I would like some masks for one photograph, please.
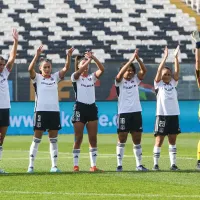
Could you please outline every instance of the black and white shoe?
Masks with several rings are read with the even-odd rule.
[[[160,170],[158,165],[157,164],[153,166],[155,167],[152,168],[153,171],[159,171]]]
[[[179,171],[180,170],[174,163],[170,168],[170,170],[175,171]]]

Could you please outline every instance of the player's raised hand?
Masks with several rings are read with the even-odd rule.
[[[137,48],[134,53],[135,53],[135,58],[138,59],[139,59],[139,52]]]
[[[73,51],[76,49],[72,47],[70,49],[66,50],[66,55],[70,56],[71,58]]]
[[[85,55],[84,56],[88,59],[92,59],[93,57],[93,52],[89,51],[85,52]]]
[[[18,34],[17,29],[12,29],[12,35],[14,40],[18,41]]]
[[[37,55],[39,55],[43,52],[44,48],[43,50],[43,45],[41,45],[37,50]]]
[[[180,45],[178,45],[174,52],[175,59],[176,58],[178,58],[178,54],[180,50]]]
[[[166,46],[164,50],[164,57],[167,58],[168,56],[168,47]]]

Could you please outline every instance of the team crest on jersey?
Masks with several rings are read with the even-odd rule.
[[[165,127],[165,121],[160,121],[159,123],[159,127]]]
[[[121,125],[120,128],[121,130],[125,130],[125,125]]]
[[[174,88],[170,83],[168,84],[164,84],[164,89],[167,91],[172,91]]]

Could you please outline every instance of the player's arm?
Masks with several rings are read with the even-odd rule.
[[[92,60],[93,59],[95,63],[98,68],[98,69],[95,73],[96,78],[99,79],[100,77],[104,72],[104,67],[102,63],[92,54],[91,55]]]
[[[199,89],[200,87],[200,49],[198,48],[196,48],[195,51],[195,71],[198,87]]]
[[[164,66],[167,58],[168,56],[168,49],[166,45],[164,52],[164,57],[159,66],[157,72],[155,79],[156,82],[159,82],[161,79],[161,73]]]
[[[13,66],[16,56],[17,52],[18,40],[18,33],[16,29],[13,29],[12,32],[13,40],[14,40],[12,48],[10,54],[8,61],[6,65],[7,69],[10,71],[12,70]]]
[[[136,55],[136,51],[135,51],[132,56],[129,60],[120,70],[115,79],[117,81],[115,82],[119,82],[118,83],[122,81],[124,73],[125,73],[130,65],[135,59]]]
[[[89,55],[87,51],[85,54],[85,57],[87,60],[83,65],[79,67],[79,68],[74,74],[74,79],[77,80],[78,80],[80,76],[86,69],[91,62],[92,59],[90,53]]]
[[[143,80],[147,71],[147,70],[144,64],[140,59],[138,54],[138,50],[137,49],[135,55],[137,56],[135,57],[139,65],[140,69],[137,75],[140,80]]]
[[[175,59],[175,63],[174,68],[175,66],[174,75],[174,80],[177,81],[178,81],[179,77],[179,73],[180,69],[179,65],[178,54],[180,47],[179,45],[178,45],[174,53]]]
[[[66,74],[70,67],[71,59],[72,54],[74,50],[74,48],[71,48],[67,50],[66,53],[67,57],[66,55],[66,61],[64,66],[59,72],[59,76],[62,80],[64,78]]]
[[[43,51],[43,45],[41,45],[37,50],[37,51],[33,59],[28,68],[28,72],[29,72],[31,80],[32,79],[34,79],[36,75],[35,69],[34,68],[37,61],[40,55]]]

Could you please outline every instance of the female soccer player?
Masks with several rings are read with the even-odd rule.
[[[40,142],[44,131],[48,130],[50,145],[50,153],[52,165],[50,172],[61,172],[57,167],[58,148],[57,143],[58,130],[62,129],[61,128],[60,121],[60,115],[58,95],[58,82],[62,80],[67,72],[70,66],[70,58],[72,54],[74,49],[70,48],[67,53],[66,61],[65,65],[61,71],[52,74],[52,65],[49,59],[42,58],[40,59],[39,68],[40,74],[36,73],[34,67],[39,57],[43,50],[42,44],[37,50],[36,54],[33,59],[29,66],[28,70],[35,89],[35,105],[34,134],[33,141],[30,148],[30,154],[29,160],[28,173],[34,173],[34,162],[38,148]]]
[[[198,88],[200,88],[200,40],[199,33],[198,31],[194,31],[191,36],[192,36],[192,38],[196,44],[195,55],[195,59],[196,63],[195,64],[196,76]],[[199,139],[197,150],[197,169],[200,170],[200,141]],[[199,120],[200,118],[200,106],[199,108]]]
[[[177,151],[176,146],[176,140],[177,136],[180,132],[179,123],[179,117],[178,117],[180,113],[179,108],[176,88],[178,83],[179,75],[179,64],[178,57],[179,47],[178,45],[174,53],[175,59],[175,66],[174,73],[172,73],[171,69],[165,66],[165,63],[168,56],[168,48],[166,47],[164,51],[164,57],[158,68],[156,76],[154,81],[154,85],[157,97],[156,117],[155,130],[155,145],[153,150],[154,160],[154,165],[153,170],[159,170],[158,160],[159,160],[161,149],[165,136],[168,136],[169,148],[169,153],[170,161],[171,165],[170,170],[180,170],[176,165],[176,155]]]
[[[138,54],[138,50],[136,50],[128,62],[124,64],[124,65],[120,70],[116,77],[115,82],[118,98],[118,143],[116,148],[117,158],[117,171],[122,171],[122,161],[124,154],[124,149],[127,139],[129,131],[132,137],[133,144],[133,151],[135,156],[136,162],[136,170],[141,171],[148,171],[142,164],[142,157],[141,138],[143,129],[142,128],[142,117],[141,112],[142,110],[140,102],[138,86],[143,79],[147,71],[147,70],[143,63],[140,59]],[[136,69],[133,62],[136,59],[139,64],[140,70],[137,74]]]
[[[9,115],[10,117],[9,111],[11,106],[10,105],[9,85],[8,84],[8,77],[13,67],[14,62],[16,57],[17,52],[18,40],[18,33],[16,29],[13,29],[13,30],[12,34],[14,42],[7,64],[6,61],[1,55],[0,58],[0,161],[2,157],[3,145],[4,140],[9,124]],[[5,173],[5,171],[1,169],[0,168],[0,173]]]
[[[79,161],[80,149],[83,137],[83,132],[85,125],[87,129],[89,142],[90,146],[89,151],[91,165],[90,170],[92,172],[100,170],[96,167],[97,149],[97,137],[98,115],[98,111],[97,107],[95,103],[95,83],[100,77],[104,71],[104,67],[96,57],[90,52],[86,52],[84,57],[77,56],[75,62],[75,71],[72,75],[71,78],[74,88],[76,101],[74,107],[74,111],[72,121],[74,128],[75,136],[75,140],[73,148],[74,166],[74,171],[79,171]],[[92,59],[95,62],[99,70],[91,74],[88,73],[89,65]]]

